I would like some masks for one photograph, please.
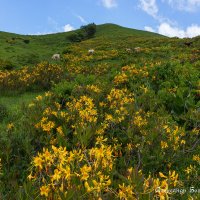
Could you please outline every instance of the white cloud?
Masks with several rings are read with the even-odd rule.
[[[182,38],[189,37],[189,38],[198,36],[199,34],[200,36],[200,26],[193,24],[192,25],[187,27],[185,30],[177,27],[174,27],[166,23],[162,23],[162,25],[161,23],[158,29],[158,33],[171,37],[177,36],[178,37]]]
[[[156,0],[138,0],[140,1],[140,5],[139,5],[142,10],[143,10],[148,14],[154,17],[155,18],[157,17],[158,9],[158,7],[156,3]]]
[[[167,1],[170,6],[176,9],[190,12],[197,10],[198,7],[200,7],[200,0],[161,0],[166,2]]]
[[[139,2],[139,8],[140,8],[145,12],[151,16],[160,23],[165,22],[167,22],[171,24],[175,23],[173,22],[169,19],[160,15],[159,14],[159,7],[157,5],[157,1],[155,0],[139,0],[140,4]]]
[[[42,32],[30,33],[27,35],[41,35],[54,34],[60,32],[64,32],[62,31],[67,32],[74,30],[75,30],[75,28],[69,24],[67,24],[62,27],[56,29],[58,30],[54,31],[46,31]]]
[[[28,33],[28,35],[43,35],[52,34],[56,32],[37,32],[35,33]]]
[[[78,15],[75,16],[83,23],[86,24],[88,23],[82,16]]]
[[[68,32],[74,30],[75,28],[69,24],[66,24],[63,28],[64,32]]]
[[[167,23],[161,23],[159,27],[158,28],[158,33],[164,35],[171,37],[172,37],[176,36],[181,38],[185,37],[185,31],[176,27],[173,27]]]
[[[160,23],[166,22],[170,24],[174,24],[175,22],[166,17],[163,16],[159,14],[159,8],[157,4],[157,1],[155,0],[139,0],[139,8],[143,10],[145,12],[151,16]],[[161,0],[164,1],[166,0]]]
[[[108,8],[109,9],[110,8],[117,7],[117,3],[116,0],[101,0],[104,7]]]
[[[163,35],[170,37],[175,37],[184,38],[188,37],[190,38],[195,37],[199,35],[200,35],[200,26],[193,24],[192,25],[187,27],[185,30],[175,26],[173,26],[165,22],[166,23],[161,23],[157,28],[157,30],[154,30],[152,27],[146,26],[143,28],[147,31],[156,32]]]
[[[151,32],[155,32],[155,31],[152,27],[148,26],[146,26],[143,28],[147,31]]]
[[[186,36],[189,37],[194,37],[200,35],[200,26],[196,25],[192,25],[188,27],[187,26],[186,32]]]

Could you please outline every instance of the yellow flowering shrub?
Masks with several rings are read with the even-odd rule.
[[[128,200],[135,200],[137,199],[133,191],[133,187],[134,186],[130,185],[125,186],[124,182],[121,186],[119,183],[119,190],[118,195],[119,199]]]
[[[187,189],[194,185],[196,191],[199,181],[199,131],[198,120],[199,80],[198,65],[199,51],[194,47],[198,45],[198,37],[189,49],[178,48],[180,40],[173,38],[167,39],[149,39],[145,41],[138,37],[128,37],[124,40],[119,35],[119,40],[114,42],[103,35],[77,43],[67,44],[66,48],[62,53],[62,59],[59,61],[60,65],[43,62],[31,67],[24,67],[7,71],[5,67],[0,72],[0,92],[15,91],[36,91],[40,93],[34,100],[27,105],[23,105],[19,118],[17,112],[0,127],[0,147],[3,169],[3,184],[0,180],[0,198],[7,199],[65,199],[81,199],[96,200],[119,199],[123,200],[136,199],[197,199],[198,193],[176,194],[172,192],[175,188]],[[29,179],[25,181],[31,157],[32,157]],[[141,46],[139,52],[134,51],[135,46]],[[87,53],[90,48],[95,50],[94,54]],[[51,92],[43,94],[48,88]],[[174,44],[175,39],[179,42]],[[129,53],[125,50],[129,48]],[[165,59],[170,57],[170,61]]]
[[[95,93],[100,93],[101,91],[101,90],[98,86],[92,85],[87,85],[86,88],[90,91],[94,92]]]
[[[41,87],[45,89],[49,88],[53,84],[51,83],[56,83],[62,79],[63,75],[63,70],[59,65],[51,64],[50,64],[46,62],[42,62],[32,68],[28,67],[23,67],[22,69],[9,71],[0,71],[0,88],[3,92],[4,89],[9,90],[23,90],[21,91],[34,87],[32,86],[37,86],[41,88]]]
[[[108,121],[118,123],[122,122],[125,118],[126,116],[130,115],[130,110],[128,109],[129,105],[133,104],[134,100],[134,96],[131,92],[130,94],[127,89],[117,89],[113,88],[107,96],[107,104],[108,108],[111,113],[112,114],[106,114],[105,116],[105,120]]]
[[[178,174],[174,171],[169,171],[168,176],[164,175],[162,172],[159,172],[159,178],[152,178],[150,174],[146,180],[145,178],[143,185],[145,195],[146,194],[150,194],[152,197],[153,198],[158,198],[161,200],[169,199],[170,195],[172,195],[172,192],[171,194],[170,189],[172,189],[179,185],[179,187],[181,183],[178,179]]]
[[[77,122],[75,126],[83,126],[83,127],[87,125],[87,123],[95,123],[97,120],[97,111],[94,104],[92,99],[86,96],[81,96],[79,100],[75,99],[74,98],[71,102],[67,102],[66,105],[66,106],[69,110],[72,115],[71,116],[72,118],[76,116],[77,116]]]
[[[84,195],[90,197],[101,197],[104,192],[108,192],[112,182],[112,173],[115,160],[112,147],[107,145],[105,144],[96,144],[95,147],[88,149],[81,149],[77,150],[67,151],[66,148],[60,147],[58,148],[54,146],[49,150],[45,149],[35,157],[33,158],[31,174],[27,177],[35,183],[40,189],[40,195],[45,197],[60,198],[63,194],[67,198],[69,192],[76,193],[81,196]]]

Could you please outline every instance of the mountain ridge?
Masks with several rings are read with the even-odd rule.
[[[149,32],[150,36],[154,35],[164,37],[168,37],[157,33],[156,33],[143,30],[141,30],[133,28],[125,27],[117,24],[111,23],[103,23],[105,24],[101,24],[97,25],[97,31],[102,31],[101,29],[109,28],[110,29],[123,29],[128,31],[128,29],[131,33],[131,30],[133,35],[135,33],[133,32],[141,33],[143,32],[148,34]],[[19,36],[29,37],[32,36],[42,36],[62,34],[70,33],[78,31],[80,29],[75,29],[77,30],[74,30],[66,32],[46,33],[48,34],[22,34],[11,32],[4,31],[0,31],[0,34],[9,34],[11,37],[12,35]]]

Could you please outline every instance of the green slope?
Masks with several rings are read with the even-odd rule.
[[[166,38],[165,36],[157,34],[158,33],[153,33],[151,32],[138,30],[124,27],[118,25],[112,24],[107,23],[107,24],[98,25],[97,28],[96,38],[102,36],[115,38],[118,37],[126,37],[130,36],[139,37],[161,37]]]
[[[4,32],[0,32],[0,61],[10,61],[13,65],[18,66],[28,65],[35,64],[41,61],[46,60],[51,60],[52,54],[57,53],[62,53],[64,49],[66,49],[69,44],[70,46],[70,42],[67,37],[74,32],[78,31],[77,29],[76,31],[61,33],[42,35],[22,35]],[[100,39],[103,37],[110,38],[114,40],[119,37],[124,39],[128,37],[142,38],[146,38],[155,37],[164,38],[164,36],[157,34],[149,32],[126,28],[113,24],[105,24],[97,26],[97,31],[94,39]]]

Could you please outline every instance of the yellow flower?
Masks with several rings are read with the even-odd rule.
[[[56,180],[57,182],[61,177],[61,173],[57,168],[56,170],[55,168],[54,173],[51,180],[52,180],[52,182]]]
[[[103,136],[99,136],[95,139],[97,140],[96,143],[97,144],[102,144],[102,143],[107,141],[108,139],[107,138],[103,138]]]
[[[124,182],[121,186],[119,183],[119,193],[118,195],[120,199],[124,199],[129,200],[127,199],[135,200],[136,198],[134,197],[133,186],[130,185],[126,186],[125,186]]]
[[[7,129],[10,130],[13,128],[14,128],[14,124],[13,123],[9,123],[7,126]]]
[[[133,144],[132,143],[128,143],[127,146],[127,148],[130,152],[133,148]]]
[[[113,121],[113,116],[109,114],[106,114],[105,119],[107,121]]]
[[[105,107],[106,105],[106,103],[102,102],[100,102],[99,105],[101,107]]]
[[[32,176],[32,174],[33,173],[29,174],[27,178],[30,180],[35,178],[36,177]]]
[[[92,91],[96,93],[100,93],[101,91],[97,86],[93,85],[87,85],[86,89],[87,87],[87,89]]]
[[[84,165],[81,169],[80,167],[81,175],[81,180],[87,180],[89,177],[89,173],[92,169],[91,166]]]
[[[27,106],[30,108],[36,105],[33,103],[31,103]]]
[[[48,186],[44,186],[40,187],[40,195],[47,197],[48,197],[49,192],[50,190]]]
[[[190,166],[186,168],[185,172],[188,174],[191,174],[195,169],[195,167],[191,165]]]
[[[161,141],[161,148],[164,149],[168,147],[168,146],[167,142],[163,141]]]
[[[43,160],[40,156],[40,153],[39,156],[34,158],[33,162],[35,166],[40,168],[41,170],[43,168],[42,163],[43,165]]]
[[[85,181],[84,185],[87,191],[87,192],[91,192],[91,188],[88,183],[89,182]]]
[[[193,155],[193,160],[199,163],[200,165],[200,156],[198,155]]]
[[[170,127],[169,129],[168,125],[165,125],[163,128],[165,129],[167,133],[170,133]]]
[[[45,92],[45,96],[48,97],[52,95],[52,93],[48,91],[49,92]]]
[[[175,171],[172,172],[172,174],[170,170],[169,172],[169,177],[172,182],[173,182],[173,186],[175,187],[177,185],[178,181],[178,172],[177,175]]]
[[[48,132],[49,132],[55,127],[55,123],[53,121],[49,121],[45,124],[41,124],[41,126],[43,130],[43,131]]]
[[[147,93],[148,89],[148,88],[143,85],[139,87],[141,88],[139,89],[141,89],[145,92],[143,93]]]
[[[122,73],[120,74],[116,76],[115,75],[114,82],[117,86],[119,84],[126,83],[128,80],[128,76],[124,73]]]
[[[38,101],[40,101],[44,98],[40,95],[36,97],[37,102]]]
[[[53,161],[51,153],[46,149],[43,149],[43,153],[44,159],[46,162],[52,163]]]
[[[137,116],[134,117],[134,121],[133,122],[136,126],[141,127],[147,125],[147,123],[146,119],[142,118],[138,113]]]
[[[64,135],[63,131],[62,126],[60,126],[56,129],[58,133],[62,136],[64,136]]]
[[[159,176],[162,178],[168,178],[161,172],[159,172]]]
[[[71,176],[71,171],[70,166],[66,166],[65,168],[62,168],[62,174],[63,172],[66,180],[70,180]]]
[[[187,142],[185,140],[181,140],[181,144],[185,144]]]

